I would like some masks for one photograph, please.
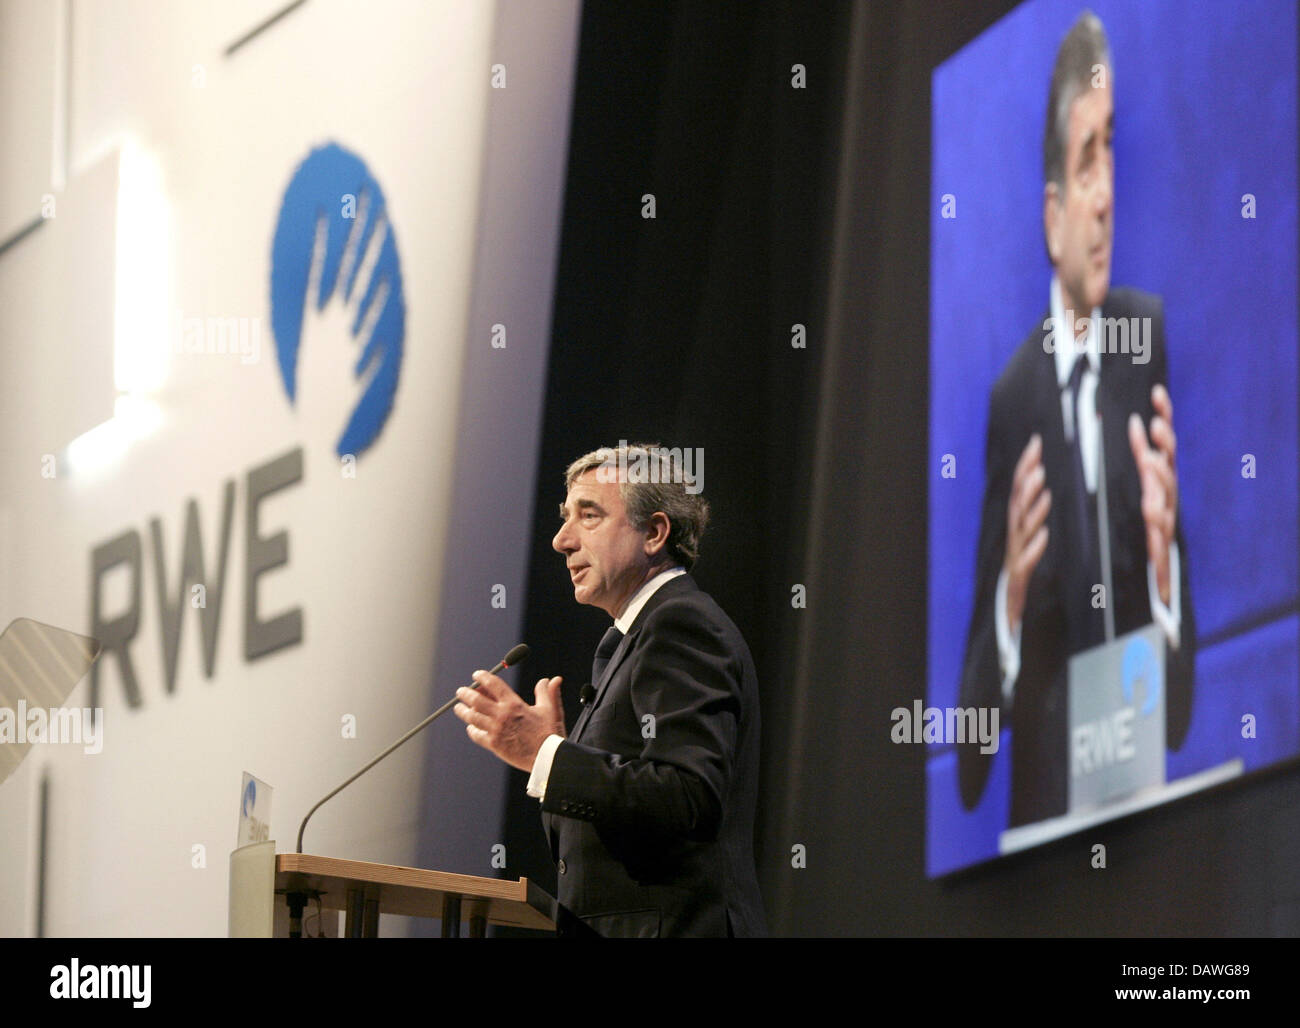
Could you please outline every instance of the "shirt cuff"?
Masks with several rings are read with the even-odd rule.
[[[1008,583],[1008,572],[1004,569],[999,576],[995,598],[995,622],[1002,678],[1002,694],[1004,701],[1011,702],[1020,666],[1020,640],[1022,624],[1013,635],[1010,629],[1006,615],[1006,602]]]
[[[1177,542],[1171,542],[1169,549],[1170,577],[1170,604],[1167,608],[1160,599],[1154,565],[1150,560],[1147,565],[1150,605],[1154,622],[1163,630],[1171,649],[1176,650],[1180,648],[1181,611],[1180,582],[1181,574],[1179,550]]]
[[[540,800],[544,799],[545,792],[555,753],[563,739],[559,734],[551,734],[542,744],[537,755],[527,787],[527,794]]]

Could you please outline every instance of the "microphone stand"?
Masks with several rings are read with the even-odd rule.
[[[454,706],[458,699],[454,697],[414,727],[314,805],[303,819],[298,832],[296,852],[301,854],[304,830],[309,819],[323,804],[336,795],[371,768]],[[495,674],[502,670],[521,663],[528,655],[527,647],[520,645],[513,650],[488,673]],[[471,683],[471,688],[478,690],[478,683]]]

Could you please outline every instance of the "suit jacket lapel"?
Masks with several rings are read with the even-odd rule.
[[[676,593],[698,589],[689,572],[670,580],[658,588],[642,607],[633,624],[613,654],[598,683],[594,683],[595,695],[591,703],[586,705],[569,738],[577,742],[592,713],[602,700],[620,665],[633,649],[637,638],[647,618],[657,605]]]
[[[591,702],[585,705],[569,738],[576,742],[589,719],[591,713],[599,703],[609,683],[618,667],[630,651],[634,640],[639,632],[640,616],[630,632],[624,635],[605,668],[598,683],[594,683],[595,694]]]
[[[1125,372],[1121,362],[1133,360],[1130,354],[1102,352],[1096,407],[1101,416],[1101,433],[1106,470],[1108,521],[1112,535],[1111,554],[1113,569],[1121,573],[1127,564],[1127,549],[1117,545],[1113,534],[1125,511],[1140,509],[1140,480],[1128,438],[1128,417],[1135,412],[1144,417],[1149,401],[1143,394],[1144,377]],[[1112,317],[1124,314],[1108,307],[1103,308],[1103,316]]]
[[[630,629],[614,652],[598,683],[594,683],[596,691],[593,701],[585,706],[567,739],[572,742],[578,741],[593,711],[600,703],[618,668],[631,651],[646,619],[660,602],[678,592],[691,591],[699,589],[688,572],[663,584],[646,602]],[[558,828],[553,815],[543,811],[542,822],[550,844],[553,859],[558,859]]]

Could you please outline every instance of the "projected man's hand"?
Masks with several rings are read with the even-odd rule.
[[[1158,384],[1152,388],[1152,402],[1156,412],[1150,423],[1150,439],[1154,446],[1149,445],[1140,417],[1135,413],[1130,416],[1128,427],[1130,443],[1141,481],[1141,507],[1145,525],[1148,558],[1154,567],[1158,592],[1162,603],[1168,606],[1170,602],[1170,545],[1174,539],[1178,502],[1178,486],[1175,460],[1177,445],[1174,429],[1171,397],[1163,385]]]
[[[1007,622],[1012,632],[1017,632],[1023,615],[1029,581],[1046,548],[1049,532],[1045,521],[1051,505],[1051,491],[1045,487],[1045,472],[1042,462],[1042,440],[1034,433],[1017,462],[1009,497],[1007,521],[1007,541],[1004,568],[1007,574],[1006,609]]]

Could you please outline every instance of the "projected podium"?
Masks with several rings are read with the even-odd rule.
[[[484,937],[488,924],[555,932],[558,918],[568,920],[556,900],[528,879],[504,880],[296,853],[276,854],[274,840],[243,847],[231,852],[229,924],[229,937],[298,937],[305,910],[344,911],[346,915],[345,937],[376,937],[380,913],[441,919],[443,938],[460,937],[462,921],[467,922],[469,938]]]

